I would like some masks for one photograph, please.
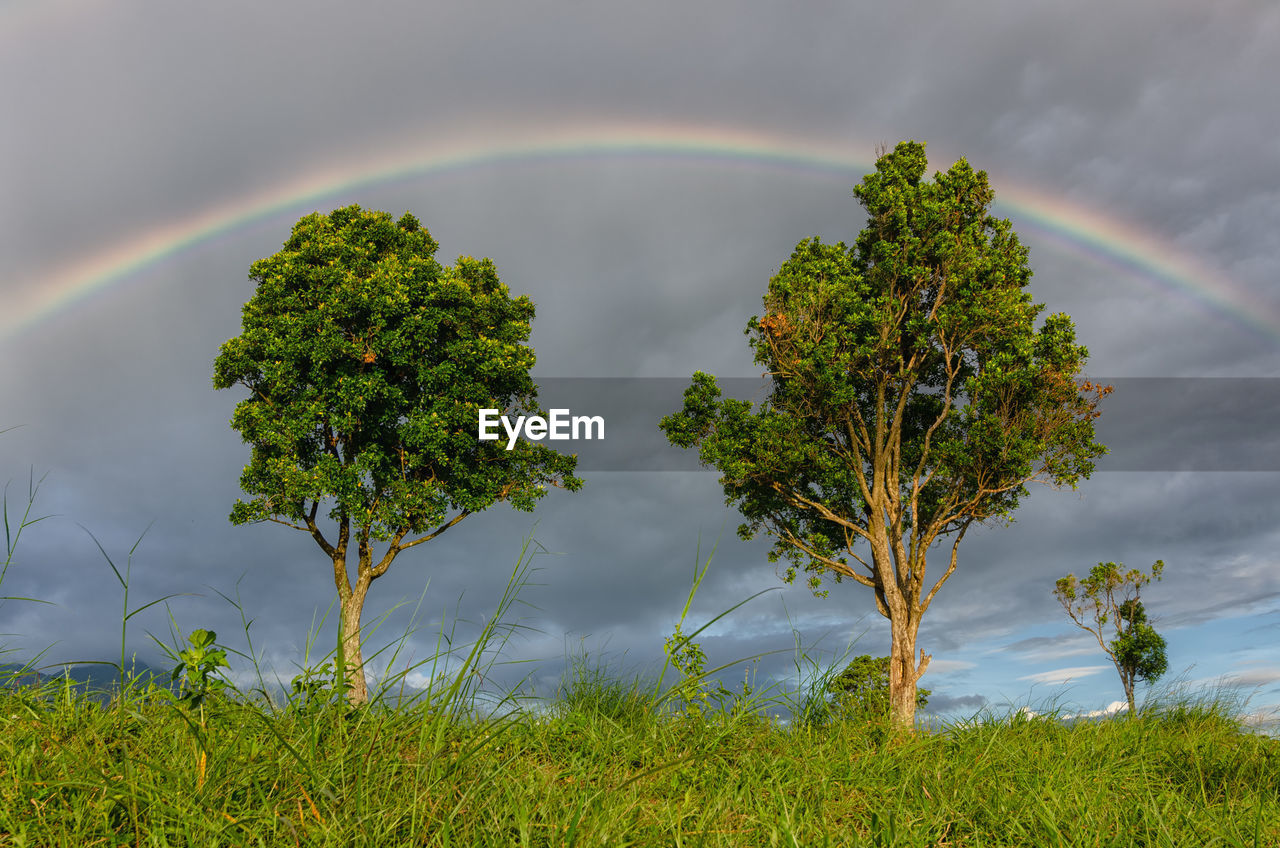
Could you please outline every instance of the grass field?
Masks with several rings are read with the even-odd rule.
[[[304,701],[272,708],[237,697],[212,696],[201,713],[154,691],[136,690],[105,704],[56,685],[0,690],[0,845],[511,845],[1242,846],[1280,845],[1280,747],[1275,740],[1241,731],[1232,716],[1211,703],[1171,705],[1138,718],[1064,725],[1050,717],[997,717],[895,740],[872,725],[785,726],[749,712],[694,714],[657,703],[645,688],[580,669],[550,710],[510,710],[483,716],[461,712],[440,697],[398,707],[375,706],[355,711]]]

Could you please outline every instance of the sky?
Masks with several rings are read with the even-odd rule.
[[[535,375],[547,388],[590,377],[583,409],[618,387],[678,389],[696,369],[725,378],[759,378],[743,333],[773,274],[803,237],[852,241],[865,219],[850,190],[873,166],[877,145],[925,141],[932,174],[962,157],[989,174],[998,207],[1030,249],[1034,300],[1073,318],[1093,375],[1118,385],[1098,425],[1112,453],[1076,491],[1036,487],[1009,525],[974,529],[920,629],[933,711],[954,719],[985,709],[1105,710],[1124,697],[1117,673],[1091,636],[1073,625],[1051,594],[1056,579],[1106,561],[1166,572],[1142,597],[1169,650],[1168,682],[1250,698],[1247,711],[1264,719],[1280,706],[1279,454],[1272,422],[1280,404],[1280,115],[1271,86],[1280,75],[1280,8],[1271,2],[883,3],[378,3],[164,4],[10,0],[0,8],[0,428],[0,467],[12,523],[25,505],[29,475],[42,481],[32,514],[51,516],[24,531],[0,594],[42,600],[0,602],[3,658],[64,662],[118,658],[125,596],[98,544],[129,577],[128,611],[173,596],[127,619],[126,651],[160,665],[173,627],[214,629],[235,650],[253,651],[285,680],[333,646],[329,563],[310,538],[277,525],[231,526],[228,517],[248,451],[228,422],[240,393],[212,389],[212,364],[221,343],[239,334],[250,263],[278,251],[298,217],[351,204],[417,216],[441,245],[438,259],[490,256],[510,290],[534,300]],[[844,582],[823,599],[781,580],[765,538],[742,542],[715,473],[638,434],[621,460],[597,461],[580,493],[553,491],[531,515],[498,505],[403,555],[369,593],[366,624],[387,613],[371,643],[402,643],[399,666],[431,657],[441,628],[465,638],[493,613],[526,539],[539,551],[492,684],[551,694],[575,657],[624,675],[656,673],[699,563],[715,552],[683,627],[686,633],[761,591],[698,637],[713,666],[755,657],[724,672],[724,680],[795,685],[797,644],[817,663],[888,652],[888,629],[866,588]],[[662,391],[632,405],[611,395],[606,420],[621,435],[655,431]]]

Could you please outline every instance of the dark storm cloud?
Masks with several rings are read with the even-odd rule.
[[[1246,2],[1040,5],[990,2],[950,10],[923,3],[754,8],[663,3],[615,7],[592,4],[407,4],[370,11],[285,3],[259,8],[126,5],[40,18],[0,45],[0,246],[7,287],[35,285],[57,269],[158,227],[340,163],[465,136],[506,144],[533,130],[611,122],[755,128],[838,144],[927,140],[933,169],[963,154],[1001,186],[1027,186],[1144,228],[1266,302],[1280,269],[1277,229],[1280,111],[1271,107],[1280,9]],[[303,533],[227,523],[247,451],[226,424],[237,397],[210,389],[210,364],[219,344],[237,333],[249,262],[276,251],[302,207],[139,272],[117,289],[17,340],[0,340],[0,426],[27,425],[0,437],[5,479],[49,472],[36,511],[61,513],[27,533],[3,591],[54,601],[57,607],[5,603],[1,630],[26,636],[7,645],[77,660],[111,652],[119,630],[119,587],[82,523],[120,564],[150,523],[133,561],[131,602],[182,592],[169,603],[179,623],[236,636],[241,614],[216,593],[240,594],[255,642],[286,676],[333,592],[321,553]],[[1275,466],[1270,384],[1129,382],[1131,377],[1274,376],[1278,345],[1153,286],[1030,234],[1036,300],[1071,313],[1092,354],[1090,373],[1112,375],[1119,387],[1100,421],[1111,467],[1149,470],[1097,474],[1076,493],[1034,490],[1011,526],[976,529],[962,547],[960,568],[926,615],[920,643],[939,658],[994,644],[1048,672],[1053,646],[1081,639],[1051,596],[1053,579],[1109,559],[1144,568],[1163,557],[1167,578],[1143,592],[1168,627],[1193,627],[1268,608],[1280,591],[1274,560],[1277,475],[1169,470]],[[758,375],[742,332],[773,273],[803,236],[851,240],[863,223],[849,178],[699,162],[601,161],[495,165],[316,200],[324,209],[350,202],[417,215],[441,243],[440,259],[491,255],[511,290],[534,298],[538,378],[687,378],[697,368],[728,378]],[[741,542],[713,473],[590,473],[583,493],[553,492],[532,516],[499,508],[474,517],[397,564],[370,594],[369,619],[404,600],[380,632],[394,639],[427,586],[410,652],[421,658],[455,613],[466,636],[493,610],[526,534],[562,555],[542,557],[520,613],[532,629],[510,643],[511,657],[545,660],[535,678],[550,687],[573,646],[629,668],[652,670],[688,592],[696,550],[723,536],[688,620],[700,624],[755,592],[780,585],[765,540]],[[764,679],[795,677],[794,635],[831,662],[843,652],[887,654],[887,630],[864,587],[844,584],[818,600],[800,585],[768,593],[707,629],[705,647],[720,662],[760,653]],[[934,710],[977,708],[997,690],[1022,691],[1023,667],[994,684],[985,667],[938,672]],[[161,605],[131,620],[130,650],[159,655],[145,634],[167,639],[168,614]],[[649,454],[636,431],[617,462],[629,467]],[[331,620],[316,644],[332,645]]]
[[[73,200],[86,185],[121,199],[115,220],[126,223],[133,208],[174,213],[180,196],[240,194],[283,169],[368,147],[371,134],[439,136],[450,127],[534,119],[541,115],[639,115],[667,121],[801,127],[815,135],[838,136],[845,130],[890,142],[906,134],[937,140],[940,153],[999,163],[1005,170],[1063,174],[1063,189],[1088,189],[1115,202],[1131,199],[1130,213],[1186,207],[1162,202],[1169,192],[1207,186],[1216,198],[1246,198],[1263,188],[1242,158],[1222,155],[1235,140],[1276,137],[1275,111],[1250,107],[1266,102],[1268,37],[1276,28],[1276,11],[1241,5],[1165,4],[1108,8],[1106,28],[1076,7],[1053,10],[1008,6],[955,19],[930,5],[907,3],[871,10],[837,4],[743,14],[735,3],[702,8],[697,16],[675,3],[623,8],[566,3],[477,8],[458,6],[407,7],[385,15],[274,5],[247,21],[232,7],[116,13],[70,50],[66,33],[53,30],[10,53],[9,77],[40,81],[5,92],[14,109],[41,131],[13,134],[18,159],[61,162],[59,176],[39,168],[22,168],[15,187],[37,236],[78,206]],[[1224,90],[1245,107],[1219,118]]]

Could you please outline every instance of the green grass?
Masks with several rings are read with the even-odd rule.
[[[274,710],[233,697],[207,701],[203,729],[182,706],[152,690],[137,689],[105,706],[56,684],[0,690],[0,845],[501,845],[1256,846],[1280,844],[1280,751],[1275,740],[1247,733],[1215,704],[1181,702],[1141,716],[1064,726],[1052,718],[995,717],[895,741],[867,726],[786,727],[750,712],[696,716],[662,708],[638,681],[620,682],[580,663],[552,708],[482,715],[443,709],[439,698],[397,707]]]

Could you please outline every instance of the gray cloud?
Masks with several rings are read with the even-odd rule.
[[[937,714],[961,712],[973,712],[986,706],[989,702],[986,696],[977,694],[955,696],[939,695],[929,695],[928,711]]]

